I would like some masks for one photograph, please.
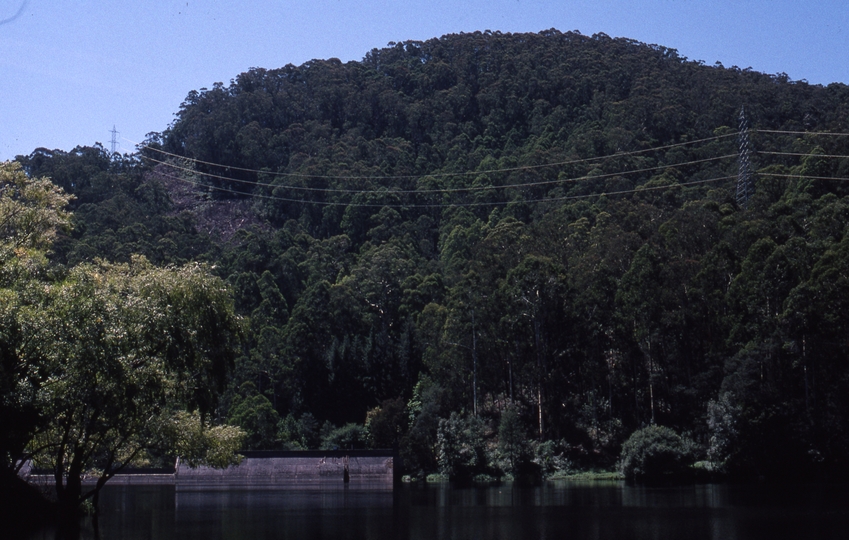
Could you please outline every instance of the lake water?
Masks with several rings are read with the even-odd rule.
[[[655,488],[624,485],[620,482],[592,483],[549,482],[537,488],[501,487],[454,489],[446,485],[401,485],[393,491],[367,491],[352,489],[290,491],[247,491],[177,492],[173,486],[107,486],[102,494],[98,537],[104,540],[161,539],[233,540],[288,539],[446,540],[463,539],[618,539],[742,540],[747,539],[849,539],[849,485],[788,486],[784,485],[706,485]],[[95,538],[90,521],[84,524],[81,538]],[[33,538],[55,539],[53,531],[44,531]]]

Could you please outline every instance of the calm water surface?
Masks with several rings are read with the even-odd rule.
[[[101,498],[102,512],[99,524],[99,538],[106,540],[121,539],[239,539],[366,539],[370,540],[411,539],[687,539],[849,539],[849,485],[800,486],[718,485],[654,488],[629,486],[618,482],[585,484],[552,482],[536,488],[501,487],[454,489],[446,485],[402,485],[393,492],[349,489],[298,491],[250,491],[178,492],[167,486],[107,486]],[[95,538],[90,521],[83,525],[82,538]],[[45,531],[33,538],[54,538],[52,531]]]

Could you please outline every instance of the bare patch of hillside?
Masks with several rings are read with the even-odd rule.
[[[224,242],[229,242],[238,230],[245,228],[266,228],[266,224],[255,214],[251,199],[231,199],[217,200],[212,198],[208,189],[192,180],[186,178],[166,165],[159,165],[149,174],[150,178],[161,183],[168,193],[173,205],[171,213],[176,214],[187,212],[193,215],[198,230]]]

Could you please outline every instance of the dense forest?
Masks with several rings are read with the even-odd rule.
[[[623,39],[548,31],[537,34],[468,33],[371,50],[362,61],[315,60],[299,66],[248,70],[229,82],[190,92],[169,127],[149,136],[134,155],[111,154],[99,146],[64,151],[41,149],[16,159],[30,177],[48,177],[70,195],[73,229],[56,237],[50,264],[66,268],[98,259],[127,264],[135,253],[160,266],[204,262],[229,285],[245,334],[216,411],[216,422],[242,426],[249,450],[364,446],[398,449],[411,476],[441,472],[454,478],[615,467],[624,443],[636,432],[667,437],[709,470],[744,477],[849,474],[849,136],[849,87],[841,83],[822,87],[776,75],[688,60],[672,49]]]

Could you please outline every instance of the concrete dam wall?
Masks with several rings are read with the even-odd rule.
[[[398,477],[395,455],[390,451],[368,450],[336,451],[242,452],[244,457],[240,464],[221,469],[202,466],[193,468],[178,459],[174,471],[169,473],[159,470],[137,470],[130,473],[118,474],[108,481],[108,485],[175,485],[178,491],[197,491],[234,488],[249,489],[328,489],[350,487],[360,489],[391,490]],[[31,483],[51,485],[53,481],[52,475],[26,470],[21,472]],[[84,485],[94,485],[98,477],[83,477]]]
[[[375,451],[353,451],[245,452],[241,464],[222,469],[203,467],[192,468],[178,460],[175,475],[175,484],[179,490],[201,490],[220,487],[271,488],[325,488],[350,486],[380,489],[391,489],[395,480],[395,458],[391,453]]]

